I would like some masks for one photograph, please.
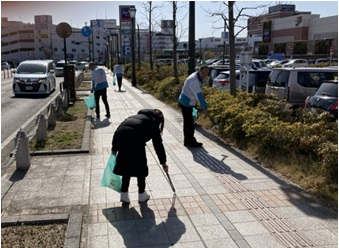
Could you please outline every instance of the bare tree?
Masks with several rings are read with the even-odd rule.
[[[162,4],[160,5],[154,5],[153,6],[152,1],[149,1],[145,3],[142,3],[142,6],[145,11],[145,13],[142,13],[147,21],[148,21],[149,42],[149,56],[150,68],[153,72],[153,56],[152,37],[154,26],[158,24],[155,22],[153,22],[152,15],[153,15],[155,14],[155,10],[160,9],[162,8]],[[155,19],[157,19],[160,15],[160,14],[157,15]]]
[[[229,1],[227,2],[223,1],[218,11],[216,12],[204,9],[206,13],[213,17],[219,17],[216,22],[222,19],[224,24],[224,27],[212,27],[215,29],[225,29],[225,26],[229,31],[229,35],[230,57],[229,55],[230,61],[230,91],[231,95],[236,96],[236,89],[235,66],[235,60],[236,56],[235,49],[235,38],[244,30],[248,27],[248,23],[245,25],[240,25],[239,22],[241,20],[246,20],[251,17],[251,22],[257,21],[257,20],[264,12],[258,15],[253,16],[246,14],[247,10],[259,9],[267,7],[269,5],[260,5],[253,7],[246,7],[239,9],[235,6],[236,1]],[[236,34],[235,32],[235,28],[239,28]],[[227,12],[225,9],[226,6]],[[228,15],[225,14],[228,13]]]
[[[176,22],[177,6],[177,2],[175,1],[172,2],[173,8],[173,68],[174,76],[177,80],[178,78],[177,61],[177,49],[178,43],[176,35]]]
[[[174,76],[177,81],[178,77],[178,71],[177,64],[178,66],[177,55],[177,48],[181,37],[186,33],[187,29],[187,28],[184,27],[183,22],[187,15],[184,15],[178,22],[177,18],[178,14],[181,10],[182,9],[186,8],[185,4],[179,7],[178,3],[177,1],[173,1],[171,2],[172,8],[172,16],[173,20],[172,32],[173,52],[173,70]]]

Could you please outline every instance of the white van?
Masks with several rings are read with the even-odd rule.
[[[13,92],[15,95],[22,94],[49,94],[56,89],[56,79],[54,73],[54,65],[53,61],[49,60],[28,60],[20,63],[18,67],[14,72],[13,83]]]
[[[265,94],[274,95],[281,99],[285,99],[285,100],[293,105],[303,105],[307,96],[313,95],[320,86],[325,80],[333,80],[338,79],[338,68],[323,67],[323,68],[310,67],[308,68],[274,68],[270,74],[268,78],[265,90]]]

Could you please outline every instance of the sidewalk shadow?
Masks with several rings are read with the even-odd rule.
[[[9,179],[9,181],[15,183],[15,182],[23,180],[28,171],[28,169],[24,170],[22,170],[16,169]]]
[[[92,121],[93,126],[92,129],[97,129],[106,127],[110,126],[111,123],[109,119],[107,118],[106,118],[102,120],[98,119],[96,119]]]
[[[316,198],[310,194],[291,183],[280,178],[276,175],[266,169],[264,165],[260,165],[260,162],[256,162],[247,157],[235,149],[230,145],[226,144],[213,134],[205,130],[197,125],[196,130],[205,137],[214,141],[220,146],[250,165],[255,169],[269,178],[279,185],[279,187],[286,195],[288,200],[292,202],[294,205],[296,207],[304,213],[308,214],[310,216],[315,216],[319,218],[331,220],[338,220],[338,206],[335,201],[333,206],[331,203],[330,205],[324,203],[320,198]]]
[[[134,207],[124,204],[120,207],[116,207],[103,209],[103,213],[110,222],[113,228],[117,230],[122,237],[125,247],[153,247],[158,246],[163,248],[167,247],[171,247],[179,241],[182,235],[186,232],[186,228],[183,222],[177,217],[175,208],[171,207],[167,215],[167,219],[159,223],[159,217],[156,218],[152,209],[148,207],[147,203],[141,204],[139,211]]]
[[[245,180],[248,178],[244,175],[236,172],[232,170],[232,168],[225,163],[224,160],[228,156],[222,155],[224,159],[220,160],[219,160],[212,156],[207,153],[209,152],[202,147],[200,148],[187,148],[188,150],[192,152],[194,161],[200,164],[214,172],[224,174],[228,174],[239,180]]]
[[[114,92],[123,93],[127,92],[125,91],[127,90],[120,90],[122,91],[116,90],[114,90]]]

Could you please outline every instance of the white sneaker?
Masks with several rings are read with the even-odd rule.
[[[150,195],[148,195],[146,191],[144,192],[140,194],[139,193],[138,201],[139,203],[143,203],[148,201],[150,199]]]
[[[129,195],[128,192],[121,192],[120,195],[120,202],[126,203],[130,203]]]

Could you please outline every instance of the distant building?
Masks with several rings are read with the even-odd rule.
[[[253,17],[248,19],[248,36],[251,40],[252,37],[262,37],[261,41],[257,40],[253,45],[255,53],[259,54],[261,48],[266,47],[267,52],[276,53],[284,53],[290,57],[296,54],[296,53],[301,56],[318,56],[330,56],[330,48],[334,56],[338,56],[338,16],[334,16],[321,18],[319,14],[311,14],[311,12],[296,11],[295,5],[281,5],[281,4],[269,8],[269,13],[258,17]],[[304,46],[301,50],[300,46]]]
[[[52,24],[52,16],[46,15],[35,16],[35,24],[24,23],[17,21],[10,21],[6,18],[2,18],[1,27],[1,54],[2,60],[15,62],[16,64],[22,61],[32,59],[51,59],[56,61],[64,59],[64,46],[63,39],[58,36],[56,32],[56,25]],[[70,60],[74,59],[81,60],[88,59],[88,44],[87,39],[81,35],[81,29],[72,28],[72,35],[66,39],[67,57]]]
[[[303,55],[311,55],[328,56],[331,50],[336,58],[338,53],[338,16],[334,16],[322,18],[316,13],[296,11],[295,5],[281,4],[269,7],[268,14],[248,19],[248,37],[236,37],[235,44],[237,53],[245,46],[252,47],[255,55],[265,55],[269,53],[283,53],[292,56],[301,51]],[[34,19],[34,24],[17,21],[9,21],[5,16],[1,22],[1,52],[2,60],[17,63],[30,59],[51,59],[55,61],[63,60],[65,56],[63,39],[58,36],[56,32],[57,25],[52,24],[52,15],[36,15]],[[131,26],[130,17],[123,15],[130,6],[120,6],[122,18],[119,27],[114,19],[102,19],[90,20],[91,34],[88,38],[83,35],[80,28],[72,28],[72,34],[66,40],[67,60],[90,60],[103,64],[108,62],[112,65],[121,59],[125,62],[129,62],[131,53],[130,40]],[[162,20],[160,25],[161,31],[151,31],[151,37],[148,29],[140,29],[137,24],[135,38],[135,53],[138,61],[149,61],[149,50],[151,41],[154,60],[172,56],[173,50],[173,20]],[[220,37],[214,37],[198,38],[195,42],[195,53],[198,58],[208,51],[213,53],[215,58],[221,58],[225,51],[226,58],[229,53],[229,41],[228,32],[222,32]],[[188,41],[179,41],[177,49],[178,57],[188,57]],[[300,51],[300,44],[305,47]]]

